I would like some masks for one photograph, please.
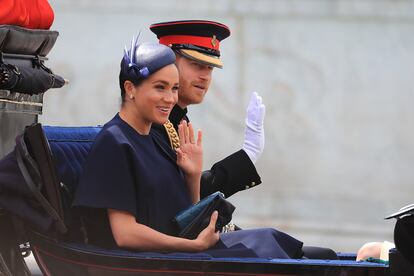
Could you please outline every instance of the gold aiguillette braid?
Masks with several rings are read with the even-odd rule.
[[[180,145],[179,143],[179,139],[178,134],[172,123],[168,120],[164,125],[165,128],[169,138],[170,144],[174,151],[178,149]]]

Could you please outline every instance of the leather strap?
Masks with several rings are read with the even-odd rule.
[[[41,187],[41,185],[36,185],[33,181],[23,160],[23,156],[25,156],[27,161],[30,157],[23,141],[23,137],[22,137],[18,144],[16,148],[16,157],[19,168],[28,186],[32,192],[34,196],[42,206],[45,210],[55,221],[57,229],[62,233],[67,232],[67,229],[63,221],[60,217],[56,211],[50,204],[40,191],[38,187]],[[38,173],[37,169],[35,173]]]

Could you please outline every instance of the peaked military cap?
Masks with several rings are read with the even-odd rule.
[[[169,46],[184,56],[197,61],[201,63],[220,68],[224,67],[220,59],[220,42],[230,35],[230,29],[225,25],[214,21],[198,20],[184,20],[182,21],[175,21],[156,23],[150,26],[151,31],[155,33],[160,43]]]

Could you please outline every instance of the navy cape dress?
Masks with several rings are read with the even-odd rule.
[[[97,137],[89,155],[75,195],[73,206],[76,211],[86,218],[85,222],[89,235],[89,243],[108,248],[118,248],[113,238],[107,215],[107,209],[114,209],[128,212],[134,216],[137,222],[148,226],[160,232],[170,235],[176,235],[177,231],[172,221],[173,217],[180,211],[192,205],[186,186],[183,173],[177,165],[175,152],[158,135],[141,135],[117,115],[105,125]],[[274,229],[265,228],[261,229],[241,230],[220,235],[220,241],[212,248],[204,252],[214,257],[250,257],[273,258],[300,258],[302,253],[302,243],[289,235]]]

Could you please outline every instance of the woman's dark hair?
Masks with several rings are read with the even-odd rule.
[[[119,74],[119,84],[121,92],[121,103],[123,104],[125,101],[125,96],[126,92],[124,86],[125,81],[131,81],[134,85],[135,87],[141,84],[144,79],[143,78],[139,79],[130,79],[129,76],[122,72],[122,69]]]
[[[154,43],[144,43],[138,44],[133,36],[131,47],[128,51],[125,47],[124,56],[120,65],[119,82],[121,93],[122,105],[125,101],[125,93],[124,85],[125,81],[130,80],[136,87],[145,79],[158,70],[168,65],[175,63],[176,56],[172,49],[162,44]]]

